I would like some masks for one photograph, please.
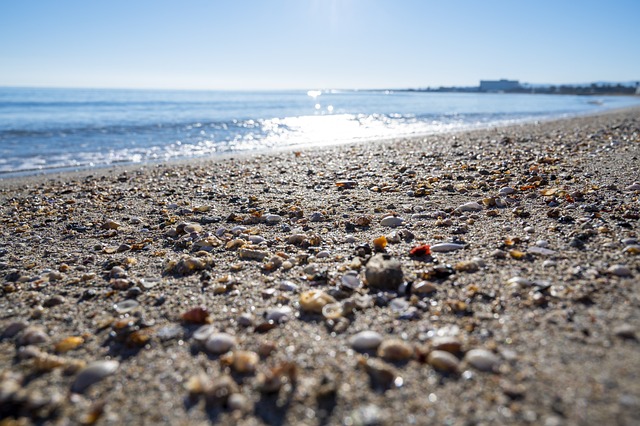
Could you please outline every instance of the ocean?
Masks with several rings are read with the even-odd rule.
[[[0,88],[0,177],[107,166],[114,164],[146,163],[238,152],[266,151],[281,147],[314,146],[430,134],[579,115],[640,104],[640,97],[594,97],[515,94],[441,93],[394,91],[269,91],[259,92],[77,89]]]

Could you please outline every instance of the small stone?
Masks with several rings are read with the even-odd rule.
[[[42,327],[33,325],[35,326],[29,326],[22,331],[18,340],[19,346],[34,345],[46,342],[49,340],[49,337],[45,330]]]
[[[634,182],[634,183],[630,185],[625,188],[626,191],[640,191],[640,183],[636,182]]]
[[[465,246],[461,244],[453,243],[441,243],[433,245],[430,248],[432,252],[449,252],[459,250],[464,248]]]
[[[106,377],[114,374],[119,367],[119,362],[114,360],[105,360],[101,361],[97,361],[90,364],[78,373],[74,382],[71,387],[71,392],[76,393],[82,393],[92,385],[100,381]]]
[[[377,254],[371,258],[367,264],[365,271],[365,276],[369,287],[384,290],[397,290],[403,282],[403,274],[401,264],[398,260],[392,259],[390,255],[384,254]]]
[[[460,363],[457,357],[456,357],[451,353],[446,351],[440,350],[435,350],[430,352],[427,358],[428,364],[432,366],[435,370],[446,373],[453,373],[455,374],[459,372],[459,367]]]
[[[635,332],[635,328],[632,325],[628,324],[624,324],[614,328],[613,331],[616,336],[624,339],[635,340],[637,339]]]
[[[546,256],[550,256],[556,254],[556,251],[543,247],[536,245],[537,246],[532,246],[527,249],[527,253],[530,253],[535,255]]]
[[[633,276],[631,271],[627,266],[623,265],[616,264],[608,268],[607,272],[610,274],[615,275],[621,277],[629,277]]]
[[[213,325],[209,324],[205,324],[198,328],[192,335],[193,339],[199,342],[204,342],[215,332],[215,328]]]
[[[282,306],[284,307],[274,308],[270,309],[265,312],[265,319],[268,321],[272,321],[275,323],[283,323],[294,317],[293,310],[287,306]]]
[[[7,338],[11,338],[18,334],[19,332],[28,327],[28,323],[25,321],[13,321],[6,326],[4,330],[0,336],[0,340]]]
[[[109,230],[117,230],[121,225],[121,224],[115,221],[111,220],[106,220],[101,226],[102,229]]]
[[[513,194],[515,191],[516,190],[510,187],[504,187],[499,190],[499,195],[503,196]]]
[[[310,290],[301,294],[299,302],[301,310],[314,313],[321,313],[324,306],[331,303],[335,303],[336,301],[332,296],[320,290]]]
[[[320,212],[313,212],[309,219],[311,222],[321,222],[325,220],[325,216]]]
[[[274,214],[269,214],[265,216],[265,222],[270,225],[274,225],[282,221],[282,217],[280,215]]]
[[[500,363],[500,358],[492,352],[485,349],[472,349],[465,354],[464,360],[470,365],[478,370],[483,371],[491,371],[495,370]]]
[[[461,352],[462,347],[462,343],[457,337],[451,336],[436,336],[432,341],[432,349],[437,350],[448,352],[453,354],[457,354]]]
[[[351,347],[355,350],[361,352],[378,349],[383,340],[382,335],[374,331],[365,330],[367,331],[362,331],[352,336],[349,340]]]
[[[379,347],[377,352],[378,356],[388,361],[396,362],[405,361],[413,357],[414,351],[411,345],[399,339],[390,339],[382,342]]]
[[[396,216],[386,216],[381,220],[380,224],[383,226],[392,227],[396,227],[400,226],[404,223],[404,219],[400,217]]]
[[[236,344],[236,338],[226,333],[213,333],[206,339],[205,346],[206,350],[213,354],[221,354],[227,352],[233,348]]]
[[[411,289],[411,294],[421,295],[425,295],[433,293],[437,291],[437,285],[431,282],[426,281],[422,281],[413,285]]]
[[[135,309],[139,306],[139,302],[135,300],[131,299],[128,299],[114,304],[113,307],[116,312],[120,314],[126,313],[131,311]]]

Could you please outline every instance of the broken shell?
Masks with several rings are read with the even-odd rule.
[[[259,356],[257,353],[250,351],[234,351],[231,355],[227,360],[233,369],[235,371],[242,374],[251,374],[255,372],[257,365],[259,361]]]
[[[400,217],[394,216],[386,216],[381,220],[380,224],[383,226],[392,227],[396,227],[400,226],[404,223],[404,219]]]
[[[440,243],[431,246],[431,251],[434,252],[447,252],[459,250],[464,248],[465,246],[461,244],[453,243]]]
[[[115,373],[119,366],[119,362],[114,360],[105,360],[101,361],[97,361],[90,364],[78,373],[74,382],[71,387],[71,392],[76,393],[82,393],[93,384],[100,381],[106,377]]]
[[[336,301],[333,297],[326,293],[322,291],[318,290],[310,290],[305,292],[300,295],[300,308],[305,311],[316,313],[321,313],[324,306],[330,303],[335,303]]]
[[[343,311],[343,307],[340,303],[336,302],[337,303],[329,303],[323,306],[322,311],[322,315],[327,319],[336,319],[342,316]]]
[[[59,353],[67,352],[68,351],[74,349],[84,343],[84,338],[77,336],[70,336],[58,342],[55,346],[55,351]]]
[[[206,307],[196,307],[186,312],[181,315],[181,319],[186,322],[196,324],[202,324],[212,322],[210,317],[209,312]]]

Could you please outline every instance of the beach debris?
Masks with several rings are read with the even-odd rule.
[[[237,344],[236,338],[227,333],[219,332],[214,332],[209,335],[206,340],[204,345],[206,350],[210,353],[215,354],[221,354],[227,352],[233,348]]]
[[[387,254],[377,254],[370,259],[366,266],[365,273],[367,284],[370,288],[385,290],[397,290],[402,283],[404,278],[401,263]]]
[[[382,219],[380,223],[382,226],[391,227],[397,227],[403,225],[405,221],[402,217],[395,216],[391,215],[392,216],[387,216]]]
[[[479,348],[470,350],[466,353],[464,357],[464,361],[476,369],[482,371],[495,371],[500,363],[500,358],[495,354],[488,350]]]
[[[71,387],[71,392],[76,393],[84,393],[84,391],[94,384],[115,373],[119,367],[119,362],[114,360],[104,360],[100,361],[94,361],[80,371],[77,375]]]
[[[430,249],[433,252],[449,252],[459,250],[464,248],[465,246],[462,244],[446,242],[444,243],[439,243],[431,246]]]
[[[431,249],[430,245],[426,244],[424,244],[412,248],[410,251],[410,256],[421,257],[427,256],[431,254]]]
[[[436,370],[440,372],[458,374],[460,367],[460,362],[456,356],[451,353],[447,351],[441,350],[434,350],[428,353],[427,359],[427,363],[431,366]]]
[[[391,339],[382,341],[378,348],[377,355],[387,361],[396,362],[405,361],[413,357],[414,353],[413,347],[411,345],[400,339]]]
[[[335,303],[336,301],[333,297],[323,291],[313,289],[315,290],[309,290],[301,294],[299,300],[301,310],[308,312],[321,314],[324,307],[328,304]]]

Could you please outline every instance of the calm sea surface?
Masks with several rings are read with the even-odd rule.
[[[0,88],[0,176],[102,166],[118,163],[135,163],[167,160],[232,152],[271,149],[275,147],[323,145],[413,135],[429,134],[581,114],[640,104],[640,99],[631,97],[593,97],[503,94],[325,91],[241,92]]]

